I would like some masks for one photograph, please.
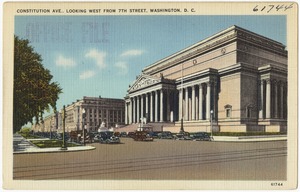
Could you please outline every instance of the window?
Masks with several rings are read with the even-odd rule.
[[[246,116],[247,118],[251,118],[252,116],[253,105],[249,104],[246,108]]]
[[[226,109],[226,118],[230,118],[231,116],[231,109]]]
[[[232,112],[232,106],[228,104],[224,106],[226,115],[226,118],[231,118]]]

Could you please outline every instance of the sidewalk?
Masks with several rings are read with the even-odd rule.
[[[80,151],[91,150],[95,149],[95,147],[86,145],[87,146],[68,147],[68,150],[63,150],[62,151],[60,147],[56,148],[39,148],[31,143],[29,138],[28,140],[17,134],[14,134],[13,139],[13,153],[15,154],[28,153],[40,153],[61,152],[69,152]],[[285,135],[264,135],[260,136],[242,136],[238,137],[218,136],[213,136],[214,140],[212,141],[217,142],[251,142],[272,141],[278,141],[287,140],[287,136]]]
[[[68,147],[67,150],[61,150],[61,148],[60,147],[54,148],[40,148],[34,145],[28,140],[24,138],[20,135],[18,134],[14,134],[13,137],[13,152],[14,154],[27,153],[40,153],[59,152],[70,152],[79,151],[92,150],[96,148],[92,146],[84,146]],[[45,140],[44,138],[43,140]]]
[[[287,136],[285,135],[263,135],[259,136],[238,136],[234,137],[222,136],[213,136],[214,140],[213,141],[238,142],[250,142],[267,141],[276,141],[287,140]]]

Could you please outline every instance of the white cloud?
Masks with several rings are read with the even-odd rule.
[[[96,63],[99,68],[105,68],[106,66],[105,60],[106,54],[106,52],[102,52],[96,49],[92,49],[88,51],[85,55],[86,58],[90,58],[95,60]]]
[[[79,78],[82,79],[87,79],[93,77],[96,73],[94,71],[90,70],[86,71],[85,71],[80,74]]]
[[[137,56],[142,54],[144,52],[141,50],[134,49],[126,51],[121,54],[122,58],[124,56]]]
[[[117,67],[119,71],[120,74],[127,74],[128,72],[128,66],[126,62],[117,62],[115,65],[115,67]]]
[[[63,67],[66,68],[72,67],[76,66],[76,62],[71,58],[67,58],[61,55],[59,55],[56,60],[55,62],[57,66]]]

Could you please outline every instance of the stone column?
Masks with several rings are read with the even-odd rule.
[[[160,122],[163,122],[164,121],[163,116],[164,118],[163,113],[163,96],[164,98],[163,90],[160,90]]]
[[[128,116],[127,118],[128,110],[127,112],[128,108],[128,104],[125,100],[125,124],[128,124]]]
[[[213,108],[214,112],[213,114],[214,120],[217,120],[218,110],[218,105],[217,101],[218,97],[217,90],[217,82],[214,82],[213,85],[212,89],[213,91]]]
[[[210,102],[211,98],[211,84],[213,83],[209,82],[207,83],[207,87],[206,102],[206,119],[209,120],[210,118],[211,104],[211,100]]]
[[[153,122],[153,110],[154,112],[153,107],[153,94],[154,93],[150,92],[150,122]]]
[[[139,123],[140,121],[140,96],[137,96],[137,113],[136,111],[137,116],[136,119],[137,117],[136,122]]]
[[[266,82],[266,118],[269,119],[271,118],[271,81],[269,78]]]
[[[278,82],[276,81],[274,81],[274,117],[277,118],[278,118]]]
[[[199,87],[199,120],[203,120],[203,91],[202,84],[200,84]]]
[[[143,107],[144,103],[143,100],[144,102],[143,95],[141,95],[141,118],[145,117],[144,116],[144,105]]]
[[[188,105],[189,107],[188,96],[188,87],[186,87],[185,90],[185,109],[184,120],[188,121],[189,119],[189,109]]]
[[[284,93],[283,84],[281,81],[280,86],[280,96],[281,94],[280,101],[280,118],[283,119],[284,119]]]
[[[132,105],[131,100],[130,98],[128,105],[128,124],[131,124],[132,122]]]
[[[145,107],[145,115],[147,119],[147,123],[149,121],[148,117],[149,119],[149,113],[148,100],[148,93],[146,93],[145,96],[146,96],[145,99],[146,104]],[[147,115],[148,115],[148,116],[147,117]]]
[[[132,107],[133,111],[132,115],[133,117],[133,123],[136,123],[136,100],[135,102],[136,98],[137,97],[133,97],[133,109]]]
[[[264,80],[262,80],[258,83],[260,83],[260,105],[259,114],[259,118],[262,119],[264,118]]]
[[[155,112],[155,122],[158,122],[158,91],[155,91],[155,110],[154,108]]]
[[[171,117],[170,110],[170,96],[173,94],[169,92],[169,91],[165,92],[167,93],[166,96],[166,104],[167,114],[166,118],[168,118],[165,120],[170,121],[170,115]]]
[[[178,117],[179,115],[178,120],[180,121],[183,117],[183,108],[182,110],[183,104],[183,89],[180,89],[179,92],[179,104],[178,108],[179,110]]]
[[[195,86],[192,86],[192,101],[191,99],[192,105],[191,104],[192,110],[192,120],[195,120],[195,107],[196,109],[195,100]]]

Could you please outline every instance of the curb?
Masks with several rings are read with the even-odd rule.
[[[282,141],[287,140],[287,136],[277,135],[279,136],[248,136],[234,137],[218,136],[214,136],[214,140],[213,141],[233,142],[255,142],[272,141]]]
[[[29,154],[36,153],[52,153],[69,152],[86,151],[97,149],[95,147],[91,146],[83,146],[85,147],[79,146],[81,147],[68,147],[68,149],[66,150],[61,150],[61,148],[44,148],[46,149],[39,148],[35,148],[31,150],[29,149],[30,150],[18,151],[14,151],[13,154],[26,154],[31,153]]]

